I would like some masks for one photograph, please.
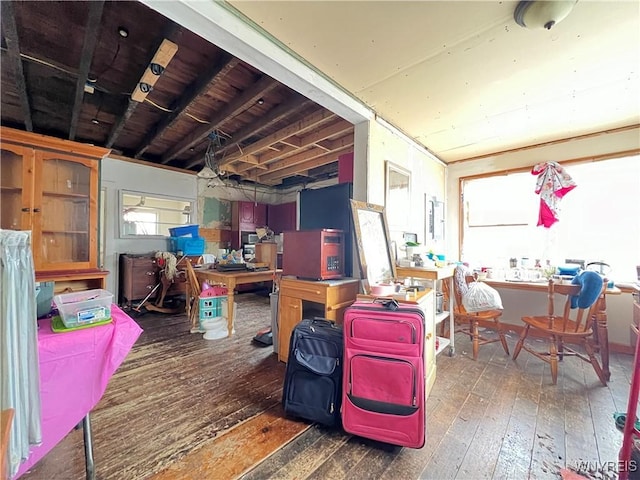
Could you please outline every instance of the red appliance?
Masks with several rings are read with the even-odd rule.
[[[333,229],[316,229],[310,230],[287,231],[283,232],[283,275],[292,275],[302,278],[321,280],[341,278],[344,276],[344,250],[345,236],[343,230]]]

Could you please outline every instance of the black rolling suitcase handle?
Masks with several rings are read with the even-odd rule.
[[[384,306],[387,310],[394,311],[398,310],[399,306],[398,302],[395,299],[377,298],[375,300],[374,298],[374,303],[379,303]]]
[[[336,327],[335,323],[327,319],[320,317],[314,317],[311,321],[312,325],[322,326],[325,327],[336,328]]]

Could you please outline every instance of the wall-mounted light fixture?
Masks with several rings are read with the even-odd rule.
[[[555,25],[567,17],[577,2],[577,0],[523,0],[518,3],[514,13],[514,18],[517,24],[523,27],[531,29],[545,29],[549,30]]]
[[[165,70],[165,69],[178,50],[178,46],[174,43],[166,39],[164,39],[150,63],[146,69],[131,96],[131,99],[137,102],[143,102],[147,95],[153,88],[159,77]]]

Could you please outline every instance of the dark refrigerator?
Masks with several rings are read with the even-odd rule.
[[[352,277],[353,269],[353,241],[350,199],[352,198],[352,183],[342,183],[337,185],[316,189],[305,189],[300,192],[300,212],[299,229],[304,230],[326,228],[341,229],[345,235],[345,262],[344,269],[346,277]]]

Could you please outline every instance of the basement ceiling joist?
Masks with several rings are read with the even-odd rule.
[[[275,186],[288,186],[313,180],[337,175],[337,162],[339,154],[352,150],[354,126],[267,75],[138,2],[118,1],[22,2],[2,1],[2,125],[111,148],[115,155],[198,172],[205,164],[205,154],[212,134],[220,141],[214,157],[235,180]],[[308,162],[327,168],[314,171]]]

